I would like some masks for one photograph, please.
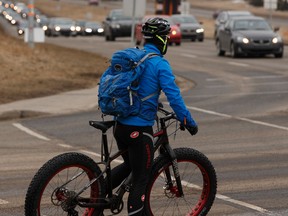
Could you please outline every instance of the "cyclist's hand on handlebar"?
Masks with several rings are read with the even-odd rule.
[[[194,126],[185,126],[185,127],[189,132],[192,136],[197,134],[198,130],[198,126],[196,125]]]
[[[193,123],[195,124],[192,124],[188,125],[186,119],[187,118],[184,118],[184,122],[180,125],[180,129],[183,130],[185,129],[183,128],[187,129],[192,136],[197,134],[198,130],[198,128],[197,124],[193,119]]]

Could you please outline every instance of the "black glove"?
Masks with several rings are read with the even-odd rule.
[[[198,130],[198,126],[197,125],[195,126],[185,126],[185,127],[189,132],[192,136],[197,134]]]

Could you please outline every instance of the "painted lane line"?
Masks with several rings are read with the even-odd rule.
[[[228,62],[229,65],[239,66],[243,67],[247,67],[250,65],[247,64],[235,62]]]
[[[287,94],[288,92],[288,91],[276,91],[272,92],[258,92],[242,93],[236,93],[220,94],[216,94],[202,95],[198,95],[188,96],[186,97],[193,98],[198,98],[215,97],[219,97],[226,96],[224,97],[231,96],[241,96],[258,95],[269,95],[278,94],[276,95],[283,94]]]
[[[179,55],[190,58],[197,58],[197,56],[191,54],[187,54],[183,53]]]
[[[85,150],[81,150],[79,151],[87,154],[90,154],[94,156],[99,157],[101,158],[101,154],[96,153],[91,151]],[[119,164],[120,164],[124,162],[123,160],[115,159],[112,161],[115,162]]]
[[[190,106],[187,106],[187,108],[193,110],[204,113],[217,116],[229,118],[238,120],[251,123],[254,124],[270,127],[283,130],[288,131],[288,127],[276,125],[277,124],[272,124],[256,120],[254,120],[246,118],[238,117],[221,113],[216,112],[199,108]]]
[[[27,133],[28,134],[33,136],[42,140],[49,141],[50,141],[50,139],[40,134],[35,132],[19,123],[13,123],[13,127],[14,126],[22,131]]]
[[[264,76],[255,76],[247,77],[243,77],[243,79],[273,79],[284,78],[288,76],[280,75],[266,75]]]
[[[255,86],[266,85],[264,86],[271,85],[288,85],[288,82],[267,82],[265,83],[249,83],[251,84],[247,83],[249,84],[245,84],[242,86]]]
[[[225,79],[221,78],[206,78],[206,81],[209,82],[219,81],[223,81]]]
[[[10,203],[8,201],[0,199],[0,205],[4,205]]]
[[[59,143],[58,145],[61,147],[66,148],[72,148],[72,146],[71,145]]]
[[[232,116],[227,114],[224,114],[213,111],[203,109],[195,107],[187,106],[187,108],[193,110],[208,114],[213,115],[219,116],[221,117],[232,118]]]
[[[217,198],[221,200],[235,204],[241,206],[251,209],[264,214],[265,213],[269,215],[270,215],[272,214],[273,213],[263,208],[259,207],[255,205],[250,204],[242,201],[236,200],[226,196],[219,194],[217,194],[216,197]]]

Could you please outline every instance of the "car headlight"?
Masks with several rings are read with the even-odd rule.
[[[200,29],[196,29],[196,33],[200,33],[204,32],[204,29],[202,28],[198,28]]]
[[[71,31],[75,31],[76,30],[75,26],[71,26],[70,29]]]
[[[97,29],[98,33],[103,33],[104,31],[104,29],[103,28],[99,28]]]
[[[90,33],[92,32],[92,29],[91,28],[87,28],[86,27],[85,32]]]
[[[273,42],[274,44],[282,42],[282,38],[280,36],[276,36],[278,37],[274,37],[272,40],[272,44]]]
[[[61,30],[60,26],[55,26],[55,30],[58,31],[60,31]]]
[[[77,32],[81,31],[81,27],[80,26],[76,26],[76,30]]]
[[[237,42],[244,43],[244,44],[248,44],[249,43],[249,39],[245,37],[238,36],[237,38]]]
[[[111,24],[111,27],[114,28],[118,28],[119,29],[120,28],[120,24]]]
[[[49,28],[45,25],[42,27],[44,31],[45,31]]]

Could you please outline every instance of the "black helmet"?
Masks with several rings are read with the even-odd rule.
[[[144,23],[142,27],[142,31],[143,37],[147,39],[152,38],[153,38],[157,35],[161,36],[168,35],[169,35],[171,29],[168,21],[164,19],[159,17],[154,17],[156,18],[150,18]]]

